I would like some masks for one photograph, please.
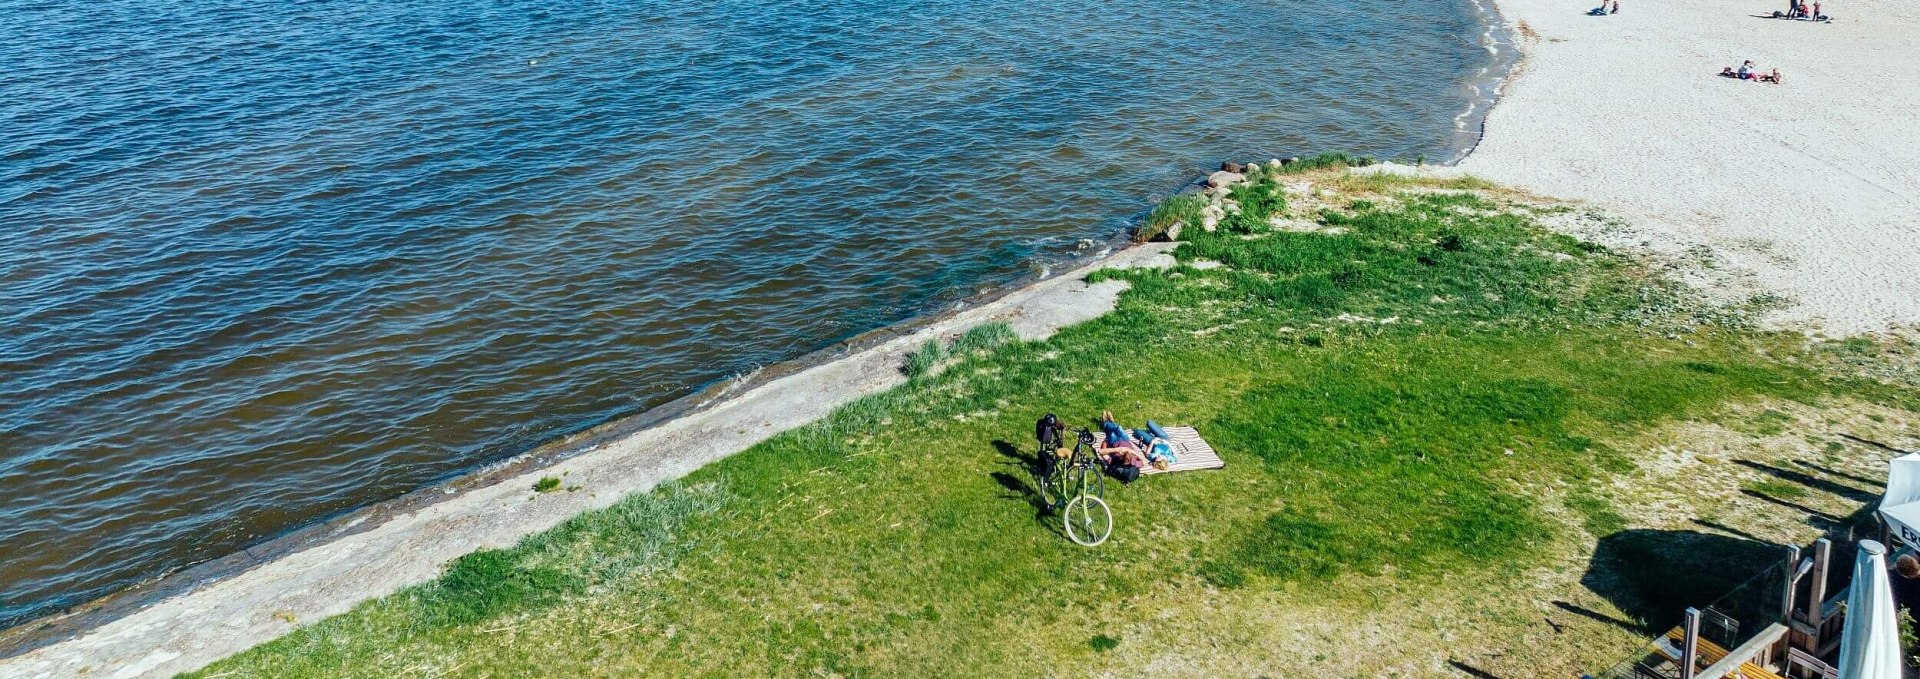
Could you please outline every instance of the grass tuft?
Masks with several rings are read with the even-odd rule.
[[[988,351],[1019,340],[1011,325],[1005,322],[992,322],[970,328],[955,341],[951,348],[951,354],[957,356],[968,355]]]
[[[1355,156],[1342,152],[1327,152],[1297,160],[1283,165],[1280,169],[1279,174],[1295,174],[1332,169],[1352,167],[1363,167],[1376,164],[1377,160],[1364,156]]]
[[[1767,478],[1748,482],[1742,486],[1747,491],[1781,500],[1798,500],[1806,498],[1810,493],[1807,487],[1778,479]]]
[[[1156,205],[1143,222],[1135,231],[1133,238],[1134,242],[1147,242],[1159,238],[1176,224],[1184,224],[1190,227],[1197,227],[1201,221],[1201,211],[1207,204],[1205,198],[1197,194],[1181,194],[1169,197]]]
[[[918,379],[930,375],[939,364],[945,359],[947,354],[944,345],[936,338],[927,340],[921,347],[908,355],[903,371],[910,379]]]

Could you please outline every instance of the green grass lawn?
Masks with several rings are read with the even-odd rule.
[[[1485,636],[1527,615],[1479,600],[1482,589],[1526,580],[1556,545],[1592,540],[1625,526],[1616,506],[1589,494],[1551,503],[1581,516],[1571,524],[1550,515],[1546,490],[1603,483],[1636,463],[1610,444],[1652,427],[1760,399],[1812,403],[1838,395],[1909,407],[1904,393],[1823,370],[1804,338],[1703,321],[1708,311],[1628,258],[1539,228],[1535,217],[1554,211],[1478,183],[1349,176],[1339,169],[1265,177],[1233,194],[1244,209],[1211,234],[1189,226],[1174,270],[1100,272],[1133,283],[1115,312],[1041,342],[1019,343],[998,327],[916,357],[911,382],[607,510],[586,515],[509,550],[481,552],[456,561],[445,578],[362,606],[211,667],[197,676],[1077,676],[1091,673],[1290,676],[1302,661],[1366,668],[1356,649],[1317,635],[1332,625],[1382,620],[1394,610],[1453,611],[1488,628],[1420,620],[1394,624],[1448,626],[1441,638]],[[1033,420],[1050,411],[1081,425],[1105,408],[1127,421],[1195,425],[1225,457],[1229,467],[1107,485],[1118,526],[1111,541],[1092,550],[1070,544],[1036,497],[1027,470]],[[1279,185],[1302,180],[1337,189],[1339,198],[1288,199]],[[1316,223],[1314,232],[1275,230],[1275,214]]]

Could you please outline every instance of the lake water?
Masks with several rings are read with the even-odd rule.
[[[1221,162],[1337,150],[1443,161],[1472,143],[1470,105],[1492,59],[1480,43],[1485,24],[1469,0],[1225,0],[1203,3],[1067,0],[572,2],[0,2],[0,341],[0,626],[57,610],[514,454],[552,438],[650,408],[714,382],[940,306],[1069,254],[1079,239],[1112,237],[1160,197]]]

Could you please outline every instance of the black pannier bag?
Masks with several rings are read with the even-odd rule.
[[[1039,444],[1036,462],[1038,472],[1043,476],[1051,476],[1059,461],[1054,451],[1064,445],[1064,427],[1054,413],[1048,413],[1035,423],[1035,436]]]

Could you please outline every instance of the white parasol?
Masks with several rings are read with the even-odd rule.
[[[1838,679],[1901,679],[1903,671],[1898,627],[1885,558],[1886,548],[1873,539],[1860,541],[1848,595],[1838,668]]]

